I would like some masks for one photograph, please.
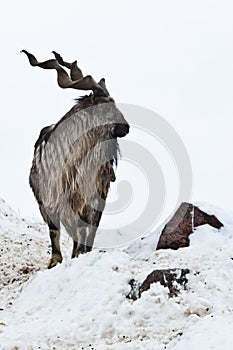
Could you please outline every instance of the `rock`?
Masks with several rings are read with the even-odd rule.
[[[192,204],[183,202],[180,206],[172,218],[165,226],[162,232],[156,249],[177,249],[189,246],[190,241],[188,236],[194,232],[194,228],[204,224],[208,224],[218,229],[220,229],[223,225],[214,215],[210,215],[204,212],[200,209]]]
[[[136,300],[141,297],[140,287],[140,283],[134,279],[131,279],[129,282],[130,287],[131,285],[131,290],[129,294],[126,297],[129,299]]]
[[[169,291],[169,297],[177,296],[180,289],[185,287],[188,281],[185,275],[191,272],[187,269],[173,268],[174,269],[169,269],[155,270],[150,274],[147,277],[142,284],[141,284],[133,279],[129,282],[131,289],[130,293],[127,296],[127,298],[135,300],[141,297],[141,294],[145,291],[149,289],[152,283],[156,283],[158,282],[165,287],[168,287]]]
[[[204,212],[197,207],[196,206],[192,206],[194,207],[194,227],[197,227],[206,224],[208,224],[215,228],[219,229],[224,226],[223,225],[214,215],[210,215]]]

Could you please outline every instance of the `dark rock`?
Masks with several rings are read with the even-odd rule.
[[[199,207],[194,206],[194,227],[197,227],[206,224],[208,224],[214,227],[215,228],[219,229],[224,226],[223,225],[214,215],[210,215],[204,212],[198,208]]]
[[[131,285],[131,290],[129,294],[127,296],[128,299],[131,299],[136,300],[141,297],[140,289],[140,285],[139,282],[134,279],[131,279],[129,282],[130,287]]]
[[[179,286],[183,287],[184,288],[188,281],[186,277],[186,274],[190,273],[189,269],[182,269],[178,268],[176,269],[158,270],[154,270],[151,274],[150,273],[142,284],[140,288],[141,293],[149,289],[151,284],[154,283],[158,282],[165,287],[168,287],[169,291],[169,296],[176,296],[180,288]]]
[[[188,281],[185,275],[191,272],[187,269],[173,268],[174,269],[155,270],[150,274],[147,277],[142,284],[141,284],[133,279],[129,282],[131,289],[130,293],[127,296],[127,298],[135,300],[141,297],[141,294],[145,291],[149,289],[152,283],[156,283],[158,282],[165,287],[168,287],[169,291],[169,297],[177,296],[180,289],[185,287]]]
[[[156,249],[177,249],[189,246],[189,235],[194,232],[194,228],[204,224],[208,224],[218,229],[220,229],[223,225],[214,215],[210,215],[204,212],[200,209],[192,204],[188,203],[182,203],[172,218],[165,226],[162,232]]]

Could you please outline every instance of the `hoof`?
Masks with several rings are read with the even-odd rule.
[[[50,259],[47,267],[49,268],[47,269],[50,269],[54,267],[59,263],[62,263],[62,256],[60,255],[55,255],[54,256],[53,255],[51,259]]]

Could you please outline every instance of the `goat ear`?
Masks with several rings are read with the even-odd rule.
[[[107,89],[106,85],[105,80],[103,77],[99,82],[98,85],[99,85],[103,88],[107,95],[108,97],[110,95],[108,90]]]

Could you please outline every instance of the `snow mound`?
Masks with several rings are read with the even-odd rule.
[[[10,214],[5,218],[0,216],[2,243],[5,250],[11,239],[13,245],[16,238],[21,239],[22,233],[26,243],[32,237],[33,243],[16,257],[14,249],[5,252],[1,262],[9,260],[17,265],[34,258],[40,270],[19,286],[15,284],[16,297],[12,301],[12,305],[6,305],[0,313],[0,350],[20,349],[55,349],[136,350],[157,350],[168,349],[181,350],[189,348],[202,350],[230,350],[233,339],[232,329],[233,323],[233,304],[232,291],[233,269],[233,214],[207,205],[202,205],[203,210],[214,213],[225,226],[219,231],[207,225],[198,228],[190,237],[191,243],[190,247],[177,250],[155,250],[159,232],[151,233],[148,237],[138,240],[129,246],[121,249],[110,249],[106,252],[95,249],[90,253],[81,256],[77,259],[69,260],[51,270],[42,268],[47,260],[47,242],[43,234],[39,231],[38,226],[27,228],[27,224],[16,216],[4,205],[0,207],[0,212]],[[168,289],[158,284],[152,284],[150,289],[142,294],[140,299],[133,301],[126,298],[130,290],[129,281],[133,278],[141,282],[155,269],[165,268],[189,268],[187,290],[182,290],[177,297],[168,298]],[[4,286],[2,295],[8,295],[12,292]]]
[[[4,308],[4,304],[11,304],[13,300],[21,290],[16,288],[26,281],[39,270],[45,268],[50,256],[50,243],[46,225],[40,222],[33,222],[21,218],[16,212],[12,210],[10,206],[6,204],[4,200],[0,199],[0,281],[0,308]],[[67,243],[68,236],[63,239],[63,246]]]

